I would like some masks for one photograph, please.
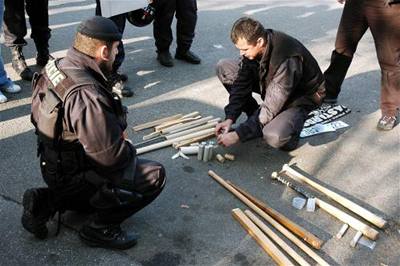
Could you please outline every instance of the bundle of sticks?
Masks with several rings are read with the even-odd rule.
[[[137,154],[141,154],[172,145],[174,148],[178,148],[182,146],[214,137],[214,128],[221,119],[210,116],[202,117],[199,112],[196,111],[185,115],[179,114],[162,118],[132,127],[133,132],[140,131],[146,129],[153,128],[155,131],[143,137],[143,142],[136,143],[135,146],[142,146],[147,143],[154,142],[154,143],[137,149]]]
[[[318,238],[275,210],[271,208],[242,189],[228,181],[225,180],[214,172],[210,170],[208,174],[255,212],[286,237],[320,265],[330,265],[313,250],[299,239],[299,237],[316,249],[321,249],[322,241]],[[287,244],[262,221],[253,214],[250,210],[242,211],[236,207],[232,212],[233,217],[242,225],[257,242],[272,258],[278,265],[295,265],[285,254],[287,254],[300,265],[310,265],[306,260]],[[284,251],[283,253],[276,245],[280,246]]]
[[[286,163],[279,173],[273,172],[271,178],[284,184],[309,199],[314,199],[317,206],[318,206],[323,210],[335,217],[344,223],[344,225],[336,237],[340,239],[349,226],[355,229],[357,232],[350,245],[354,247],[362,235],[372,240],[376,240],[378,237],[378,231],[366,223],[327,202],[326,202],[310,193],[300,186],[286,179],[285,177],[289,177],[295,181],[306,184],[317,190],[365,220],[379,228],[384,228],[387,223],[384,219],[352,201],[337,193],[321,185],[300,173],[288,165]]]

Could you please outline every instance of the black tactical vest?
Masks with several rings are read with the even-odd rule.
[[[84,86],[95,84],[100,87],[103,86],[89,74],[86,70],[74,68],[64,69],[60,70],[58,66],[58,60],[53,60],[48,63],[43,71],[35,76],[32,85],[33,91],[31,120],[35,127],[38,138],[38,154],[40,157],[42,174],[46,182],[50,187],[59,185],[59,183],[73,178],[87,170],[86,158],[84,150],[77,137],[74,133],[66,131],[63,125],[65,103],[70,95]],[[120,101],[117,105],[121,106]]]

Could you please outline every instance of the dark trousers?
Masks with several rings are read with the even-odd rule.
[[[266,143],[274,148],[278,148],[289,151],[294,149],[298,146],[299,137],[305,121],[310,111],[308,107],[296,106],[284,108],[279,114],[263,127],[260,124],[258,117],[260,106],[250,93],[244,101],[242,111],[246,113],[249,119],[244,123],[246,127],[251,128],[251,135],[256,136],[263,137]],[[240,60],[224,59],[218,63],[216,71],[218,77],[227,90],[230,95],[231,93],[231,89],[238,74]],[[259,84],[259,78],[252,83],[252,92],[260,93]]]
[[[40,50],[41,48],[46,49],[48,48],[48,41],[51,35],[49,27],[48,4],[48,0],[5,0],[4,3],[5,7],[4,12],[4,31],[5,45],[9,47],[16,46],[23,46],[28,43],[23,39],[27,35],[27,30],[25,16],[25,8],[29,17],[29,21],[32,29],[31,37],[34,41],[37,49]]]
[[[116,56],[113,66],[113,71],[116,72],[122,64],[125,58],[125,54],[123,42],[121,40],[120,42],[117,48],[118,48],[118,53]],[[126,14],[122,14],[114,16],[110,17],[110,18],[117,26],[121,34],[125,33],[124,32],[125,27],[126,23]],[[95,15],[101,16],[101,8],[100,1],[96,0],[96,4]]]
[[[343,11],[336,38],[335,51],[338,55],[332,57],[331,65],[325,74],[326,82],[328,91],[334,91],[338,94],[340,90],[341,82],[335,82],[335,80],[343,81],[358,44],[365,32],[369,28],[373,36],[382,75],[381,80],[381,108],[382,114],[392,116],[397,113],[396,109],[400,107],[400,5],[393,5],[389,6],[385,5],[385,0],[353,0],[346,1]],[[350,58],[350,62],[346,63],[346,59],[341,60],[339,54]]]
[[[85,178],[78,177],[69,181],[64,181],[63,185],[55,186],[45,178],[46,183],[48,184],[51,191],[52,206],[51,209],[76,211],[94,213],[94,221],[99,224],[119,224],[152,202],[161,192],[165,184],[165,168],[160,164],[153,161],[138,158],[135,172],[135,176],[133,180],[122,180],[121,186],[116,187],[110,184],[105,184],[100,186],[89,181]]]
[[[158,52],[168,51],[173,39],[171,27],[174,15],[175,13],[177,20],[176,30],[177,40],[177,52],[183,53],[189,50],[193,41],[195,34],[195,28],[197,20],[197,0],[160,0],[156,1],[156,8],[155,19],[153,23],[153,32],[155,40],[155,45]]]

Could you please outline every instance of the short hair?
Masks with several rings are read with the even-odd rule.
[[[75,36],[73,47],[79,51],[91,57],[96,57],[96,52],[98,48],[104,45],[106,45],[108,49],[112,49],[112,46],[113,42],[111,41],[106,41],[93,38],[83,34],[77,32]]]
[[[264,34],[265,36],[265,30],[262,24],[258,21],[249,17],[242,17],[237,20],[233,25],[231,31],[231,38],[232,42],[236,44],[237,42],[240,38],[244,38],[249,44],[255,44],[260,37],[265,39]]]

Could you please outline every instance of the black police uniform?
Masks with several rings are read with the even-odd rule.
[[[90,245],[125,249],[135,244],[135,239],[126,237],[119,227],[120,223],[144,207],[156,198],[163,189],[165,182],[165,171],[162,165],[156,162],[137,158],[135,147],[123,135],[127,127],[126,116],[126,108],[122,106],[120,99],[108,89],[106,79],[95,60],[72,47],[66,57],[58,61],[50,61],[42,73],[33,81],[32,119],[38,138],[38,151],[43,178],[49,189],[32,189],[25,192],[23,201],[24,211],[22,223],[25,228],[39,238],[45,238],[47,234],[46,222],[55,211],[74,210],[94,213],[92,224],[83,227],[80,233],[81,239]],[[97,16],[80,25],[78,31],[93,38],[116,41],[121,39],[120,33],[115,38],[116,26],[108,19]],[[98,231],[94,225],[101,227]]]
[[[47,49],[50,36],[48,9],[48,0],[5,0],[4,3],[5,7],[4,12],[4,31],[5,45],[9,47],[18,46],[23,46],[28,43],[23,39],[27,33],[27,30],[25,16],[25,10],[27,12],[32,31],[31,36],[35,43],[38,50],[43,49]]]
[[[173,39],[171,27],[174,15],[176,13],[177,23],[177,53],[183,54],[189,50],[195,35],[195,28],[197,20],[197,0],[159,0],[155,2],[156,9],[155,18],[153,23],[155,43],[157,50],[160,53],[168,51]]]

